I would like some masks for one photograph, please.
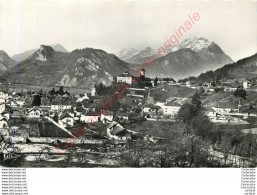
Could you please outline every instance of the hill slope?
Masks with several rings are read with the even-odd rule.
[[[75,50],[69,53],[54,51],[53,47],[41,45],[40,49],[34,53],[27,59],[19,63],[17,72],[18,78],[17,77],[18,83],[25,84],[52,86],[60,85],[72,87],[81,87],[85,88],[90,87],[96,82],[111,83],[114,76],[116,76],[127,70],[134,71],[131,65],[122,61],[113,54],[109,54],[101,50],[89,48],[79,50]],[[15,81],[15,69],[11,68],[6,72],[2,78],[9,82],[14,83]]]
[[[228,64],[220,68],[215,71],[209,71],[205,73],[202,73],[199,77],[195,78],[200,81],[212,81],[217,79],[215,78],[222,79],[233,79],[250,78],[257,77],[257,64],[256,66],[257,58],[257,53],[254,55],[240,60],[235,63]]]
[[[15,66],[15,61],[11,58],[10,58],[6,52],[2,50],[0,50],[0,71],[1,73],[14,66]]]

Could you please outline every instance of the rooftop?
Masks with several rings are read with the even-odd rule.
[[[178,103],[174,101],[171,101],[167,103],[166,102],[165,106],[172,106],[181,107],[181,104]]]

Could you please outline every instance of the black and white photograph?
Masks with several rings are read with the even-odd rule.
[[[0,0],[0,167],[19,168],[197,168],[255,168],[257,164],[257,16],[257,1],[245,0],[223,1],[224,0],[196,1],[163,0],[135,1],[116,0],[104,1],[77,0],[71,1],[14,1]]]

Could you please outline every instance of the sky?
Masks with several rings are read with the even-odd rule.
[[[176,0],[110,0],[108,1],[100,0],[26,0],[20,1],[0,0],[0,50],[4,50],[11,56],[31,49],[38,48],[41,44],[48,45],[59,43],[65,47],[68,51],[90,47],[104,50],[109,53],[116,53],[123,49],[133,48],[138,49],[143,49],[149,46],[153,48],[158,48],[164,44],[167,38],[171,36],[174,32],[188,20],[188,14],[192,17],[193,13],[198,12],[201,17],[184,36],[180,40],[180,42],[186,38],[195,37],[203,37],[218,44],[226,54],[230,56],[234,61],[253,55],[257,52],[257,0],[233,0],[235,1],[213,0],[206,1],[186,0],[182,1]]]

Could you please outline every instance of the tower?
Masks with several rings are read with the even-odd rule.
[[[140,71],[140,77],[145,78],[145,69],[143,67]]]

